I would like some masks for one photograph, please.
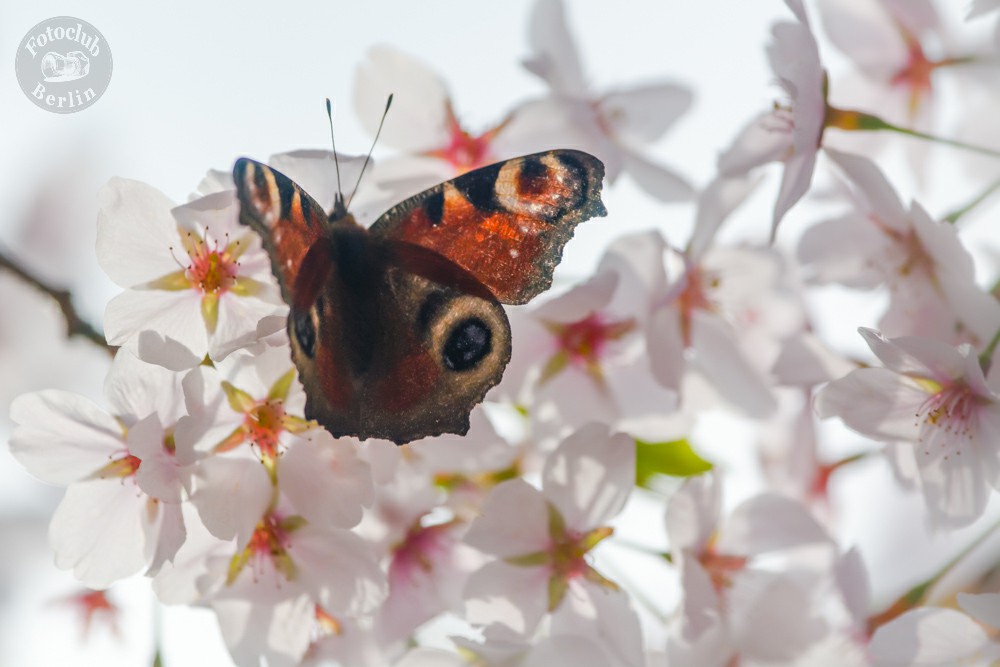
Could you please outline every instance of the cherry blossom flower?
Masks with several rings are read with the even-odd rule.
[[[668,640],[668,659],[670,665],[680,667],[723,667],[734,664],[787,663],[802,657],[825,638],[829,630],[821,615],[818,592],[810,579],[787,572],[772,572],[760,570],[744,573],[730,588],[724,597],[715,590],[710,577],[698,563],[683,557],[679,562],[685,595],[682,620]]]
[[[645,156],[641,147],[658,139],[690,107],[692,96],[688,88],[662,81],[598,92],[588,87],[578,49],[567,26],[564,4],[559,0],[537,0],[532,13],[528,38],[533,52],[523,65],[545,82],[551,91],[549,97],[529,102],[515,109],[509,132],[519,133],[539,146],[557,145],[582,149],[594,154],[604,162],[608,180],[613,183],[622,172],[628,173],[643,190],[661,201],[670,202],[689,199],[694,191],[683,177]],[[526,152],[533,150],[525,140]]]
[[[738,176],[758,166],[775,161],[784,162],[784,170],[772,220],[772,238],[783,217],[809,188],[827,116],[826,91],[826,76],[821,63],[817,46],[801,0],[784,0],[798,22],[782,22],[774,26],[768,52],[770,64],[789,100],[754,119],[735,139],[732,146],[719,157],[718,167],[722,176]]]
[[[175,437],[203,455],[193,472],[192,500],[209,530],[222,540],[237,537],[238,546],[246,545],[261,518],[273,504],[280,489],[301,516],[320,526],[352,527],[361,520],[361,508],[374,500],[369,466],[357,457],[356,443],[331,437],[329,433],[301,416],[306,401],[286,347],[270,347],[257,354],[245,351],[236,352],[215,368],[200,367],[191,371],[183,381],[188,414],[179,421]]]
[[[594,595],[609,594],[618,587],[587,562],[587,554],[614,531],[606,524],[622,509],[634,482],[635,443],[623,434],[610,435],[607,426],[594,423],[583,427],[564,440],[546,462],[540,491],[518,478],[498,484],[486,499],[481,516],[474,521],[465,537],[467,544],[497,558],[472,574],[466,587],[465,618],[475,624],[502,623],[519,635],[531,634],[545,613],[556,611],[577,588],[594,588]]]
[[[466,521],[442,507],[443,490],[453,478],[438,484],[433,471],[421,454],[416,453],[398,462],[390,482],[378,488],[377,498],[358,530],[376,545],[379,552],[387,555],[389,594],[374,620],[375,636],[384,644],[409,637],[418,626],[443,612],[460,610],[462,589],[468,575],[483,561],[477,552],[460,541],[467,527]],[[482,428],[478,423],[484,418],[474,416],[469,434],[473,439]],[[434,443],[435,438],[419,442],[421,448]]]
[[[742,503],[726,516],[722,516],[722,492],[720,480],[713,474],[707,473],[688,479],[667,505],[666,524],[672,553],[678,556],[685,552],[694,557],[719,590],[731,583],[733,575],[742,572],[751,558],[764,554],[788,550],[806,545],[833,545],[827,533],[801,504],[789,498],[769,493],[755,496]]]
[[[876,630],[868,647],[872,667],[942,667],[959,664],[992,664],[1000,658],[1000,642],[995,640],[1000,623],[1000,593],[978,594],[959,593],[957,599],[960,610],[943,608],[921,607],[906,613]]]
[[[827,154],[851,182],[856,211],[815,225],[801,237],[798,257],[812,272],[815,281],[821,283],[834,282],[862,289],[886,284],[890,293],[890,306],[878,324],[889,335],[911,334],[984,346],[1000,326],[1000,304],[976,284],[972,257],[961,243],[954,225],[933,220],[921,206],[914,202],[906,209],[884,175],[869,159],[828,149]]]
[[[789,660],[823,639],[827,630],[818,606],[818,572],[788,567],[779,572],[768,571],[753,564],[758,557],[813,546],[832,554],[832,539],[800,503],[774,494],[762,494],[744,501],[723,519],[721,484],[715,475],[707,474],[688,479],[668,504],[666,524],[674,561],[679,566],[684,592],[681,621],[667,646],[672,665],[727,665],[736,656],[767,661]]]
[[[115,282],[127,290],[109,302],[105,317],[105,329],[111,345],[124,345],[139,356],[177,370],[196,366],[206,355],[215,360],[258,339],[258,322],[284,310],[270,271],[270,264],[257,236],[247,228],[238,224],[238,205],[233,192],[219,191],[176,207],[158,190],[140,182],[115,178],[101,192],[97,250],[102,268]],[[283,322],[272,317],[272,325],[279,329]]]
[[[92,588],[107,588],[115,581],[144,570],[153,575],[173,556],[186,537],[180,509],[186,467],[194,463],[194,451],[176,442],[172,431],[184,407],[177,374],[144,363],[124,352],[118,354],[108,375],[105,394],[113,412],[109,414],[81,396],[53,389],[20,396],[11,406],[11,417],[18,425],[11,439],[11,452],[32,474],[49,483],[68,487],[51,521],[49,534],[58,567],[72,570],[79,581]]]
[[[272,665],[294,665],[300,663],[316,634],[324,628],[335,627],[337,617],[353,617],[373,611],[385,596],[385,579],[368,544],[350,531],[313,525],[295,513],[282,501],[261,517],[245,547],[216,538],[195,521],[190,540],[182,547],[173,563],[159,574],[153,587],[163,602],[209,605],[217,615],[222,635],[237,665],[258,665],[263,656]]]
[[[983,513],[990,487],[1000,485],[998,435],[1000,431],[1000,409],[993,376],[985,377],[981,363],[968,344],[957,347],[922,337],[885,338],[874,330],[861,328],[860,333],[884,366],[858,369],[822,389],[816,397],[816,411],[823,418],[838,416],[851,428],[878,441],[912,443],[925,501],[932,521],[936,525],[956,526],[970,523]]]
[[[664,256],[666,244],[658,232],[622,236],[609,246],[593,278],[542,304],[511,312],[512,332],[518,342],[502,383],[489,395],[492,400],[505,400],[521,406],[536,406],[530,417],[537,421],[547,404],[555,406],[557,427],[565,432],[596,419],[630,431],[658,429],[677,401],[674,391],[657,382],[647,363],[644,332],[654,301],[665,289]]]

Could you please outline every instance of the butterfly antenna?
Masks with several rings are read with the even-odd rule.
[[[348,209],[356,193],[362,177],[366,168],[369,164],[372,153],[382,130],[384,122],[393,100],[393,94],[389,94],[386,105],[377,131],[371,147],[363,165],[353,192],[347,202]]]
[[[337,198],[341,204],[343,201],[343,193],[341,185],[341,181],[338,155],[336,149],[332,118],[332,104],[330,98],[326,98],[326,109],[328,117],[332,145],[337,177]]]

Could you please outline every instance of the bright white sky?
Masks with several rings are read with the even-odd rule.
[[[0,150],[0,241],[6,248],[19,244],[19,227],[41,183],[63,178],[73,205],[53,244],[77,249],[67,268],[42,267],[56,276],[67,276],[90,320],[98,322],[107,299],[119,291],[102,276],[93,254],[96,189],[114,175],[152,183],[178,202],[184,200],[208,168],[229,169],[237,156],[261,158],[292,149],[329,147],[323,98],[335,100],[338,147],[346,153],[364,152],[371,141],[355,117],[350,97],[355,68],[371,45],[388,44],[422,58],[448,82],[459,117],[472,130],[488,127],[519,101],[543,92],[542,85],[518,65],[527,52],[526,30],[530,1],[482,2],[384,0],[268,2],[173,2],[156,4],[103,0],[83,4],[52,0],[6,4],[0,12],[0,94],[3,128]],[[651,152],[701,186],[712,176],[716,155],[752,115],[768,107],[778,94],[763,51],[772,22],[789,16],[781,0],[658,0],[612,3],[602,0],[570,2],[569,15],[588,72],[597,90],[662,77],[693,87],[695,106]],[[81,649],[71,614],[45,604],[72,589],[72,578],[53,569],[42,522],[20,518],[47,515],[60,495],[33,482],[4,452],[0,454],[0,665],[148,665],[152,606],[146,581],[130,582],[119,594],[128,607],[119,641],[100,631]],[[16,82],[13,63],[18,42],[39,20],[67,14],[87,20],[101,31],[115,56],[110,89],[93,107],[71,116],[46,113],[27,101]],[[611,215],[606,223],[583,225],[565,253],[563,276],[581,276],[594,265],[607,241],[626,231],[657,226],[673,241],[683,242],[689,229],[691,206],[659,206],[624,180],[606,198]],[[167,667],[227,664],[213,617],[204,611],[166,617]],[[771,182],[757,198],[753,238],[764,241],[768,227],[761,223],[775,191]],[[4,309],[0,318],[18,317]]]

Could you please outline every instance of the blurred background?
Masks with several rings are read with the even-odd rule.
[[[492,127],[517,103],[545,92],[541,82],[523,69],[531,0],[510,0],[505,3],[383,0],[268,3],[223,1],[156,4],[101,0],[80,5],[41,0],[31,3],[6,3],[0,16],[0,103],[4,129],[0,136],[0,249],[56,288],[69,290],[83,317],[99,328],[106,302],[120,290],[102,274],[95,257],[96,192],[111,176],[122,176],[150,183],[179,203],[187,199],[208,169],[228,170],[239,155],[265,160],[271,153],[330,146],[323,98],[334,99],[337,146],[343,153],[364,153],[372,140],[354,113],[351,97],[356,69],[370,47],[384,43],[420,59],[447,81],[458,117],[471,132]],[[611,3],[584,0],[566,9],[586,70],[597,91],[662,78],[691,87],[694,106],[648,153],[701,187],[714,175],[715,158],[749,119],[782,97],[767,64],[764,48],[774,21],[792,18],[781,0],[666,0]],[[154,627],[162,627],[166,665],[217,665],[229,662],[210,611],[157,609],[146,580],[140,578],[117,585],[108,595],[121,610],[115,626],[98,618],[84,637],[82,607],[65,600],[79,591],[70,574],[55,569],[46,539],[47,521],[63,492],[31,479],[0,445],[0,665],[150,665]],[[99,401],[108,355],[85,340],[67,340],[56,303],[0,270],[0,443],[10,434],[9,403],[16,394],[49,386],[73,390]],[[942,562],[977,529],[940,537],[926,534],[919,500],[896,490],[884,464],[873,462],[858,469],[840,506],[844,544],[859,543],[876,578],[875,593],[885,599],[913,584],[929,563]],[[76,114],[58,115],[39,109],[23,95],[12,66],[20,40],[39,21],[68,13],[99,28],[114,56],[110,87],[96,104]],[[610,241],[625,232],[656,227],[673,243],[683,244],[691,228],[692,204],[658,204],[624,177],[607,193],[608,221],[581,227],[558,270],[562,283],[586,276]],[[849,302],[851,317],[843,317],[847,296],[833,289],[822,290],[817,321],[830,338],[852,352],[862,350],[855,327],[874,322],[883,303],[876,295]],[[724,238],[766,242],[777,183],[773,175],[724,232]],[[972,194],[968,186],[954,186],[962,167],[946,166],[929,176],[930,210],[939,214]],[[741,442],[740,425],[722,420],[705,437],[713,456],[732,457],[732,469],[748,456],[732,450]],[[984,210],[968,223],[976,257],[994,266],[996,256]],[[823,203],[795,209],[779,235],[779,247],[793,248],[797,233],[823,209]],[[846,64],[829,48],[823,58],[834,74]],[[903,177],[900,185],[906,200],[917,184]],[[887,521],[897,527],[899,539],[884,539]],[[951,7],[951,20],[960,21],[964,8]],[[846,450],[860,439],[843,435]],[[376,146],[376,159],[390,151]]]

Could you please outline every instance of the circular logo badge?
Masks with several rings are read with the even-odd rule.
[[[21,41],[15,60],[16,77],[27,97],[40,108],[56,113],[72,113],[83,110],[96,102],[109,86],[112,69],[112,57],[110,47],[102,34],[91,24],[78,18],[63,16],[48,19],[34,26]]]

